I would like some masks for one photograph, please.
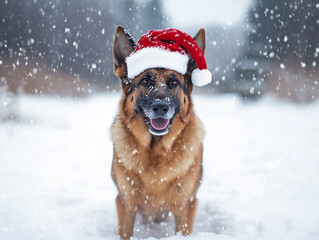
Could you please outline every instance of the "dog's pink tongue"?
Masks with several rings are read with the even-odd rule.
[[[169,119],[159,118],[155,119],[150,119],[151,124],[153,128],[157,130],[161,130],[165,129],[168,125],[169,123]]]

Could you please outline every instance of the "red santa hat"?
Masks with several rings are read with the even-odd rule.
[[[192,73],[192,81],[194,85],[201,86],[205,85],[211,82],[212,74],[207,68],[207,66],[204,55],[195,40],[189,35],[176,29],[157,30],[152,30],[142,36],[138,42],[134,51],[126,58],[128,77],[133,78],[149,68],[164,68],[174,70],[182,74],[185,74],[187,70],[187,65],[189,60],[189,56],[196,61],[197,67]]]

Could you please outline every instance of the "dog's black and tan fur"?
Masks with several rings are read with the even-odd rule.
[[[192,232],[197,205],[196,192],[202,178],[202,142],[204,134],[203,127],[200,121],[194,114],[191,96],[193,85],[191,81],[191,74],[197,65],[193,59],[189,60],[187,73],[184,75],[172,70],[157,68],[148,69],[132,79],[127,79],[127,69],[125,58],[135,49],[135,43],[123,27],[119,26],[116,31],[113,50],[114,60],[114,72],[120,78],[123,92],[119,107],[119,112],[112,126],[111,130],[114,149],[112,176],[119,192],[116,201],[119,234],[122,239],[129,239],[132,235],[136,213],[139,211],[150,219],[157,220],[168,212],[172,212],[175,218],[175,226],[176,232],[180,232],[185,236]],[[156,114],[167,114],[170,110],[170,121],[164,133],[152,131],[147,113],[152,112]],[[201,29],[194,38],[204,54],[205,46],[205,29]],[[163,104],[154,108],[154,102]]]

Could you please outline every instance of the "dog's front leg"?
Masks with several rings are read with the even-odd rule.
[[[118,231],[121,238],[121,239],[125,240],[130,239],[130,238],[133,234],[133,230],[136,213],[137,208],[131,204],[127,202],[126,202],[118,195],[116,199],[116,203],[118,218]]]
[[[195,198],[191,201],[190,201],[183,206],[185,207],[181,207],[175,211],[174,210],[175,222],[175,229],[176,233],[180,232],[185,236],[191,234],[193,230],[193,227],[196,214],[197,206],[197,199]]]

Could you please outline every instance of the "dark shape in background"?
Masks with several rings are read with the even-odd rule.
[[[318,43],[319,35],[319,6],[318,1],[313,0],[303,1],[294,1],[256,0],[248,15],[248,28],[246,45],[236,71],[237,82],[232,87],[240,91],[241,94],[247,97],[257,95],[267,91],[275,92],[277,95],[294,99],[295,101],[302,102],[314,100],[319,94],[318,79],[319,81],[318,63],[319,47]]]

